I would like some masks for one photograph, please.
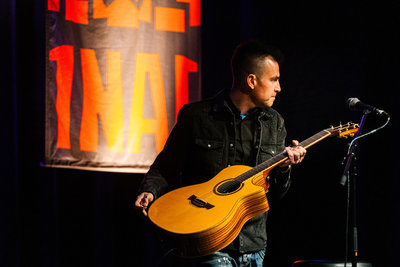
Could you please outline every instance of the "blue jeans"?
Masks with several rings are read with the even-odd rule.
[[[195,259],[191,259],[185,260],[186,266],[200,266],[223,267],[262,267],[265,254],[265,249],[264,249],[257,252],[245,254],[241,254],[237,256],[231,256],[230,254],[223,252],[216,252],[208,256],[200,258]]]

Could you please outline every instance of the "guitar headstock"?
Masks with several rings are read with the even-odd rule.
[[[358,130],[359,126],[360,125],[350,122],[347,123],[342,125],[340,122],[340,125],[335,127],[331,126],[331,128],[327,129],[326,130],[330,132],[331,136],[336,136],[340,138],[342,138],[353,137]]]

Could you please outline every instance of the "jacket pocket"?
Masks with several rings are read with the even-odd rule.
[[[199,147],[207,151],[217,150],[223,148],[223,142],[221,141],[208,140],[200,139],[196,138],[195,140],[195,144]]]
[[[214,140],[201,139],[195,138],[195,144],[193,152],[193,158],[195,162],[192,162],[196,172],[201,173],[202,177],[201,180],[205,179],[209,179],[216,175],[221,169],[222,158],[223,154],[224,143],[222,141]]]
[[[273,157],[277,154],[278,154],[276,150],[276,144],[265,144],[267,145],[262,145],[260,148],[260,152],[258,158],[258,163],[261,163]]]

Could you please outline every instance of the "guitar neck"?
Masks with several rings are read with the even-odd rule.
[[[274,167],[288,159],[288,156],[285,150],[277,155],[265,161],[246,172],[237,177],[236,176],[236,180],[242,182],[259,173],[265,171],[265,170],[274,168]],[[308,138],[300,143],[299,145],[305,148],[307,148],[313,145],[329,136],[331,136],[331,132],[327,130],[323,130],[318,133]]]

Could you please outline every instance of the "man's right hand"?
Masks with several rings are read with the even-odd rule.
[[[142,192],[139,196],[138,194],[135,204],[135,208],[142,211],[143,215],[146,216],[147,216],[147,210],[148,206],[154,199],[154,197],[152,193],[146,192]]]

